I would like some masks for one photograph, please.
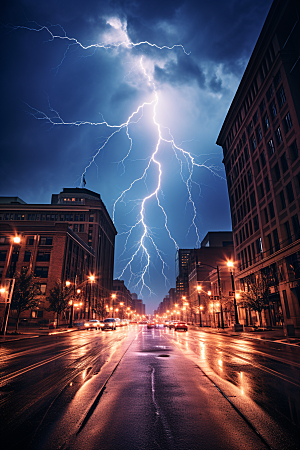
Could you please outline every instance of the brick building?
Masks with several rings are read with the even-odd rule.
[[[51,204],[27,204],[18,198],[0,197],[0,275],[3,285],[6,278],[12,278],[15,272],[25,267],[34,271],[39,283],[41,292],[38,311],[30,311],[25,315],[34,322],[46,322],[54,319],[54,314],[46,311],[47,304],[46,298],[50,290],[58,279],[64,283],[68,281],[81,290],[78,303],[82,304],[79,310],[74,309],[74,318],[80,317],[91,318],[96,316],[97,304],[100,300],[109,299],[113,288],[113,278],[114,246],[116,230],[102,201],[100,195],[86,189],[74,188],[66,188],[58,195],[53,195]],[[20,243],[15,244],[12,240],[17,234],[20,238]],[[96,278],[92,284],[88,278],[91,274]],[[61,319],[68,321],[68,312]]]
[[[254,280],[261,273],[268,277],[270,283],[269,302],[265,309],[264,320],[265,325],[278,325],[283,318],[286,329],[300,326],[300,228],[299,223],[300,201],[300,82],[300,29],[298,11],[299,3],[295,0],[275,0],[271,8],[220,132],[217,142],[223,149],[231,212],[235,254],[235,277],[242,290],[247,290],[248,279]]]

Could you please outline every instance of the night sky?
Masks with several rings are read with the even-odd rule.
[[[149,314],[175,284],[175,248],[197,248],[208,231],[226,231],[231,229],[228,198],[221,149],[215,143],[223,122],[271,5],[271,0],[227,0],[193,1],[177,0],[127,1],[3,0],[1,4],[1,136],[0,196],[18,196],[28,203],[50,203],[52,193],[58,193],[65,187],[80,187],[84,173],[87,188],[100,194],[116,226],[115,278],[121,277],[129,289],[143,298]]]

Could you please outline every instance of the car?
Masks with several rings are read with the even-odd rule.
[[[104,325],[103,330],[116,330],[116,320],[113,318],[107,318],[105,319],[104,320]]]
[[[180,329],[186,331],[188,331],[188,327],[186,323],[184,322],[176,322],[174,325],[174,327],[175,331],[180,330]]]
[[[155,328],[156,324],[153,322],[148,322],[147,325],[147,329]]]
[[[169,328],[170,329],[175,328],[175,324],[179,322],[177,321],[170,321],[168,326]]]
[[[84,322],[84,325],[85,329],[90,330],[95,329],[97,330],[101,328],[99,320],[93,319],[92,319]]]
[[[121,322],[120,318],[115,318],[116,326],[117,327],[121,327],[122,326],[122,322]]]

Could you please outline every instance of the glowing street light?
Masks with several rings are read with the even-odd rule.
[[[112,319],[114,316],[114,311],[113,313],[114,309],[114,303],[116,296],[116,294],[113,294],[111,295],[113,303],[113,307],[111,308],[112,310]]]
[[[234,264],[232,261],[228,261],[227,264],[228,268],[230,269],[231,277],[232,289],[234,296],[234,304],[235,320],[235,324],[240,326],[239,321],[237,308],[235,291],[235,286],[233,274],[233,270]]]
[[[198,297],[199,313],[199,317],[200,322],[199,324],[201,328],[202,326],[201,310],[200,301],[200,292],[202,288],[201,285],[197,285]]]

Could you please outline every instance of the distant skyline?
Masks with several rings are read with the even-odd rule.
[[[100,194],[117,229],[115,260],[115,278],[121,277],[130,291],[142,298],[148,312],[153,311],[175,283],[175,248],[196,248],[209,231],[229,231],[231,227],[227,188],[222,160],[222,149],[215,144],[218,134],[258,37],[272,2],[264,0],[256,4],[248,0],[223,2],[219,0],[199,1],[132,2],[128,1],[61,1],[13,0],[0,5],[1,29],[2,79],[0,196],[18,196],[27,203],[50,203],[52,193],[58,193],[65,187],[83,186],[83,175],[86,182],[85,187]],[[124,126],[134,112],[129,127]]]

